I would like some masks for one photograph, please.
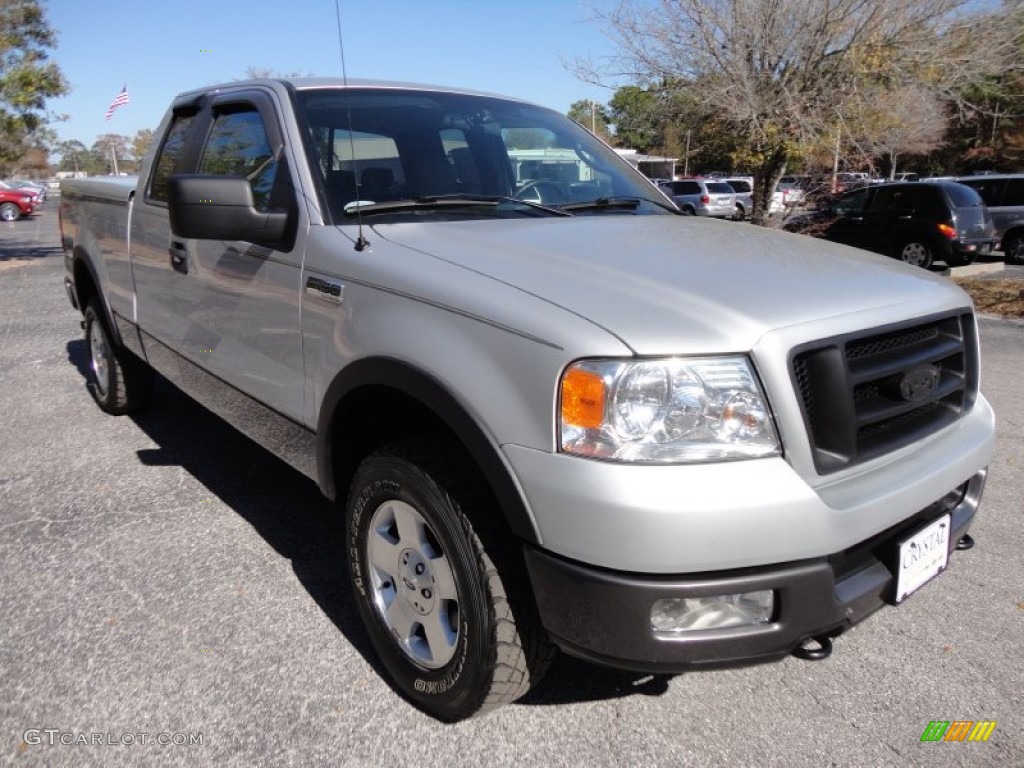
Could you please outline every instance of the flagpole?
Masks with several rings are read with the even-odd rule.
[[[113,176],[119,176],[115,147],[111,143],[111,151],[113,163]]]

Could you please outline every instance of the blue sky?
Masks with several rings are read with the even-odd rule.
[[[76,139],[90,147],[98,135],[110,132],[132,136],[139,128],[155,128],[174,95],[190,88],[243,78],[249,66],[324,76],[342,75],[334,0],[170,0],[50,0],[43,3],[60,42],[53,56],[72,86],[68,96],[50,101],[52,110],[69,115],[69,120],[54,125],[61,139]],[[608,101],[612,91],[579,81],[562,63],[579,56],[601,57],[613,51],[597,24],[588,21],[588,3],[578,0],[339,0],[348,77],[408,81],[467,87],[525,98],[563,112],[577,99]],[[117,110],[110,121],[103,120],[105,110],[126,82],[132,103]]]

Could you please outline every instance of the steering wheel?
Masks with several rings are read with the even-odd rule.
[[[544,204],[557,204],[567,202],[567,197],[564,191],[558,183],[548,180],[529,181],[514,195],[515,199]]]

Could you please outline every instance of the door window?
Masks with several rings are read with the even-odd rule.
[[[269,211],[271,194],[278,168],[278,163],[271,149],[261,117],[254,107],[242,106],[216,115],[199,167],[199,173],[244,177],[249,181],[252,188],[255,207],[261,211]]]
[[[853,215],[861,212],[864,208],[870,190],[866,188],[844,196],[836,203],[835,210],[840,215]]]
[[[1007,181],[1005,193],[1001,204],[1005,206],[1024,206],[1024,178],[1014,178]]]

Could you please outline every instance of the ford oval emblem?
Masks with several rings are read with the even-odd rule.
[[[941,378],[941,371],[936,365],[924,364],[915,367],[906,372],[900,382],[900,393],[904,400],[911,402],[919,402],[931,398],[937,389]]]

